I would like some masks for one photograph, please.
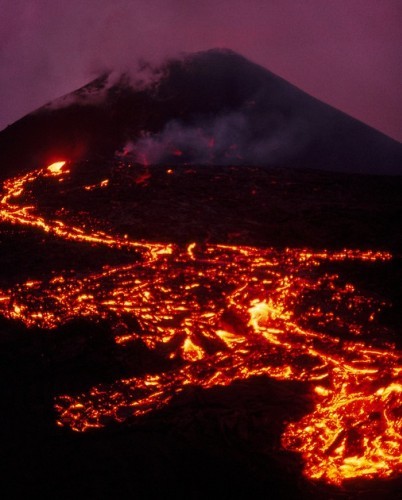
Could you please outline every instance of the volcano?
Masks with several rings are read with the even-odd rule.
[[[228,50],[211,50],[172,60],[157,68],[145,67],[134,78],[128,74],[104,74],[84,87],[39,109],[6,128],[0,135],[0,161],[3,177],[24,168],[33,168],[61,157],[77,160],[83,159],[112,158],[117,153],[131,153],[141,163],[230,164],[264,165],[278,167],[321,169],[340,172],[400,174],[402,163],[402,145],[381,133],[312,97],[269,71]]]
[[[43,497],[71,498],[79,494],[99,498],[221,497],[347,499],[395,498],[401,489],[402,421],[402,308],[400,288],[402,277],[402,178],[399,174],[400,144],[314,99],[269,72],[228,51],[210,51],[172,61],[157,70],[147,67],[134,76],[109,74],[21,119],[0,134],[3,185],[0,200],[0,383],[3,407],[0,431],[5,478],[0,487],[6,498]]]

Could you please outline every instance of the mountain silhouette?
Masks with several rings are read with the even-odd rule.
[[[111,78],[111,74],[104,74],[82,88],[42,107],[9,126],[0,133],[0,164],[2,177],[60,158],[73,160],[111,158],[117,155],[130,154],[140,163],[239,164],[277,166],[318,169],[342,172],[385,174],[400,174],[402,170],[402,144],[357,120],[314,98],[262,67],[231,51],[216,49],[193,54],[169,61],[141,86],[126,74]]]

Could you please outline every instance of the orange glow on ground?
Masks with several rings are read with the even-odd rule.
[[[194,243],[185,248],[170,244],[133,241],[126,237],[100,231],[90,226],[78,227],[65,220],[41,215],[29,195],[31,184],[40,177],[54,177],[55,183],[68,172],[63,169],[65,162],[58,162],[48,167],[6,181],[0,203],[0,217],[3,221],[34,227],[64,239],[135,251],[136,257],[131,264],[104,267],[95,273],[74,277],[61,273],[46,281],[28,281],[9,289],[0,290],[0,315],[23,321],[27,327],[37,326],[52,329],[76,317],[104,318],[120,326],[113,334],[121,346],[136,340],[169,359],[177,359],[178,367],[164,373],[118,380],[111,384],[95,386],[85,393],[60,395],[55,402],[59,425],[78,431],[102,427],[113,421],[122,422],[161,408],[188,385],[196,385],[206,389],[219,385],[227,386],[236,380],[259,376],[310,383],[315,405],[313,410],[298,421],[288,423],[282,437],[282,447],[302,454],[307,477],[338,485],[350,478],[385,478],[402,473],[402,374],[401,355],[392,344],[379,346],[361,341],[361,335],[375,334],[375,319],[385,304],[327,269],[327,263],[351,261],[384,262],[393,258],[386,252],[352,249],[334,252],[328,250],[256,248],[252,247],[208,244],[201,248]],[[105,180],[89,189],[108,188]],[[127,317],[135,319],[139,327],[130,327]]]

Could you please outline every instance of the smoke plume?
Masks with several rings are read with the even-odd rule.
[[[192,126],[176,120],[169,121],[161,132],[154,134],[145,131],[137,141],[129,141],[119,154],[131,155],[136,162],[146,165],[162,163],[231,165],[240,164],[277,164],[285,161],[305,145],[306,134],[301,134],[302,124],[295,120],[286,123],[261,137],[256,137],[253,131],[255,124],[245,111],[226,113],[209,120],[201,120]]]

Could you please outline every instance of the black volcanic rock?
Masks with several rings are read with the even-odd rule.
[[[222,50],[211,50],[168,62],[160,71],[159,76],[146,86],[133,85],[125,74],[112,85],[108,75],[103,75],[86,86],[33,112],[0,132],[0,160],[1,176],[5,177],[21,169],[29,169],[57,158],[64,157],[74,160],[112,157],[129,143],[131,151],[139,161],[145,155],[149,163],[250,164],[320,169],[348,172],[398,174],[402,173],[402,145],[370,127],[317,100],[265,69],[230,51]]]

